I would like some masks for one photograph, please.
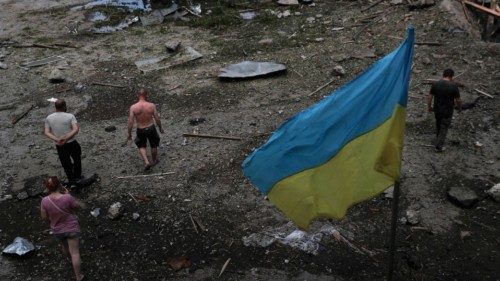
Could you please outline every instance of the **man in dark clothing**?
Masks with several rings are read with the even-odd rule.
[[[437,152],[442,152],[444,149],[444,145],[448,129],[451,124],[454,108],[456,107],[461,111],[461,101],[458,87],[453,81],[452,83],[454,72],[452,69],[446,69],[443,73],[443,78],[432,85],[427,99],[428,111],[430,112],[434,112],[436,121],[436,136],[435,147]]]

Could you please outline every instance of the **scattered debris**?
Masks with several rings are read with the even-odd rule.
[[[30,108],[25,109],[20,115],[17,116],[19,117],[14,117],[12,120],[12,124],[14,125],[27,115],[31,110],[35,107],[34,104],[32,104],[28,107]]]
[[[15,102],[11,102],[13,103],[9,103],[0,105],[0,111],[14,109],[17,105],[17,103]]]
[[[178,271],[184,268],[187,268],[191,266],[192,264],[188,257],[184,256],[180,256],[180,257],[169,258],[167,261],[167,265],[172,269],[175,271]]]
[[[122,30],[139,21],[139,17],[137,16],[133,16],[129,15],[122,21],[117,25],[115,26],[108,26],[94,27],[90,29],[90,31],[95,33],[102,34],[111,33]]]
[[[461,239],[463,240],[467,238],[470,238],[471,236],[471,232],[469,231],[461,231],[460,234]]]
[[[94,217],[98,217],[100,214],[100,208],[96,208],[89,213]]]
[[[361,12],[364,12],[376,6],[385,0],[378,0],[365,7],[361,9]]]
[[[189,124],[193,126],[195,126],[202,123],[206,121],[206,119],[202,117],[196,117],[198,118],[193,118],[189,120]]]
[[[202,12],[201,5],[202,4],[191,4],[187,10],[192,14],[196,16],[200,16]]]
[[[66,79],[64,75],[60,69],[58,68],[54,68],[49,75],[49,77],[48,78],[50,83],[62,83],[66,81]]]
[[[143,15],[139,17],[140,20],[142,25],[145,26],[157,25],[163,23],[164,19],[164,16],[160,10],[156,10],[151,13]]]
[[[228,258],[224,264],[218,276],[219,277],[223,274],[226,269],[228,265],[231,260],[231,258]]]
[[[479,200],[479,199],[475,192],[472,190],[466,187],[460,187],[456,186],[458,187],[452,187],[448,190],[447,195],[448,195],[448,199],[457,205],[464,208],[469,208],[476,204]]]
[[[8,65],[2,62],[0,62],[0,69],[8,69]]]
[[[392,186],[388,188],[383,192],[385,198],[390,198],[391,200],[394,196],[394,186]]]
[[[220,70],[222,72],[217,76],[221,79],[243,79],[260,77],[272,74],[280,74],[285,73],[287,69],[285,65],[277,63],[271,62],[262,62],[244,61],[239,63],[230,65]]]
[[[189,62],[195,60],[199,59],[203,57],[203,55],[190,46],[186,46],[183,51],[183,54],[178,54],[172,58],[176,58],[171,62],[167,62],[166,59],[170,57],[170,55],[161,55],[156,57],[145,59],[146,60],[136,61],[135,63],[139,70],[144,73],[152,71],[161,70],[166,69]]]
[[[416,9],[420,9],[429,7],[434,5],[435,4],[435,0],[407,0],[407,5],[410,10]]]
[[[179,41],[175,41],[173,42],[169,42],[165,43],[166,48],[168,53],[174,53],[178,51],[181,43]]]
[[[87,19],[92,22],[94,22],[105,21],[109,19],[109,16],[108,16],[104,13],[100,11],[96,11],[89,14]]]
[[[308,96],[312,96],[313,95],[319,91],[326,87],[334,82],[336,78],[332,79],[323,85],[319,87],[314,91],[309,94],[308,95]]]
[[[151,11],[151,8],[148,0],[146,3],[142,0],[96,0],[91,2],[84,5],[78,6],[76,6],[70,9],[72,11],[77,11],[81,10],[90,9],[97,6],[111,6],[127,8],[133,10]]]
[[[66,59],[65,58],[61,56],[53,56],[49,57],[42,59],[29,62],[22,63],[21,66],[24,67],[35,67],[44,65],[56,62],[62,60]]]
[[[16,195],[16,198],[19,200],[24,200],[28,198],[29,198],[29,196],[27,192],[28,191],[22,191],[20,192]]]
[[[111,132],[116,131],[117,128],[115,128],[117,127],[112,125],[110,126],[105,127],[105,131],[107,132]]]
[[[499,202],[500,202],[500,183],[495,184],[493,187],[486,191],[486,192],[494,201]]]
[[[415,225],[419,223],[420,221],[420,216],[418,212],[419,211],[411,210],[407,210],[406,213],[406,217],[407,223],[411,225]]]
[[[265,38],[263,39],[262,39],[259,41],[258,42],[259,45],[271,45],[273,43],[273,39],[269,38]]]
[[[481,94],[493,99],[494,97],[491,95],[485,92],[478,89],[474,89],[475,91]]]
[[[139,213],[135,213],[135,211],[132,215],[133,220],[136,221],[140,219],[140,217]]]
[[[314,222],[311,226],[310,232],[306,232],[296,229],[296,227],[290,222],[280,227],[274,228],[268,228],[260,233],[254,233],[247,236],[243,237],[243,244],[246,246],[266,247],[276,242],[296,248],[311,254],[316,255],[319,253],[320,242],[323,237],[333,236],[338,241],[346,244],[357,252],[372,256],[375,253],[361,247],[357,247],[346,238],[347,235],[351,240],[353,239],[352,234],[329,223]]]
[[[144,73],[147,72],[158,69],[157,68],[157,64],[161,62],[170,57],[169,55],[159,55],[161,56],[157,56],[137,61],[134,62],[136,66],[140,71]]]
[[[208,138],[220,139],[235,140],[241,140],[243,139],[239,137],[229,136],[217,136],[213,135],[199,134],[183,133],[183,136],[186,137],[191,137]]]
[[[8,194],[4,195],[1,199],[0,197],[0,202],[7,201],[5,200],[10,200],[14,197],[12,195]]]
[[[477,147],[483,147],[483,144],[481,142],[477,141],[473,143],[475,144],[474,145]]]
[[[81,179],[80,180],[76,182],[76,186],[80,188],[86,187],[89,186],[98,180],[98,174],[93,174],[92,176]]]
[[[336,65],[335,67],[334,65],[333,71],[332,69],[331,75],[336,76],[344,76],[346,73],[345,69],[340,65]]]
[[[21,237],[16,237],[13,242],[13,243],[5,247],[5,249],[1,252],[4,254],[9,254],[21,256],[25,255],[35,250],[35,246],[32,243],[25,239]]]
[[[114,220],[120,218],[124,211],[124,208],[120,202],[115,202],[117,203],[112,204],[108,210],[108,218]]]
[[[242,12],[239,14],[242,19],[246,20],[250,20],[254,19],[257,15],[258,14],[252,11],[244,11],[246,12]]]
[[[126,86],[113,84],[98,82],[93,82],[90,84],[94,85],[105,86],[113,87],[122,88],[126,88]]]
[[[155,176],[159,176],[170,175],[175,174],[175,172],[165,172],[161,173],[150,174],[142,175],[137,175],[127,176],[123,176],[115,177],[118,179],[123,179],[138,178],[151,177]]]
[[[278,0],[277,3],[279,5],[286,5],[284,6],[291,5],[289,6],[294,5],[299,5],[299,4],[298,0]]]

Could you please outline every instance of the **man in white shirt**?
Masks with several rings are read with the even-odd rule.
[[[55,103],[55,109],[56,111],[48,116],[45,121],[45,126],[44,133],[47,137],[55,142],[59,158],[67,177],[69,186],[76,184],[82,177],[81,154],[81,148],[75,137],[79,130],[79,126],[74,115],[66,112],[66,102],[62,99],[58,99]]]

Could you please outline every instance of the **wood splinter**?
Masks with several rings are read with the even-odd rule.
[[[183,133],[183,136],[186,137],[191,137],[208,138],[220,139],[235,140],[241,140],[243,139],[239,137],[229,136],[221,136],[202,134],[197,134],[187,133]]]

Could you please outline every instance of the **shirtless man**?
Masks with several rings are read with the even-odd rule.
[[[146,171],[158,163],[158,147],[160,139],[155,126],[156,123],[161,133],[164,133],[161,123],[160,117],[154,104],[147,101],[147,93],[143,88],[137,92],[138,102],[130,107],[127,126],[128,130],[128,140],[132,140],[132,129],[135,121],[137,129],[136,131],[137,135],[135,142],[139,150],[140,155],[143,159]],[[150,163],[147,156],[147,142],[148,140],[151,148],[151,156],[152,160]]]

